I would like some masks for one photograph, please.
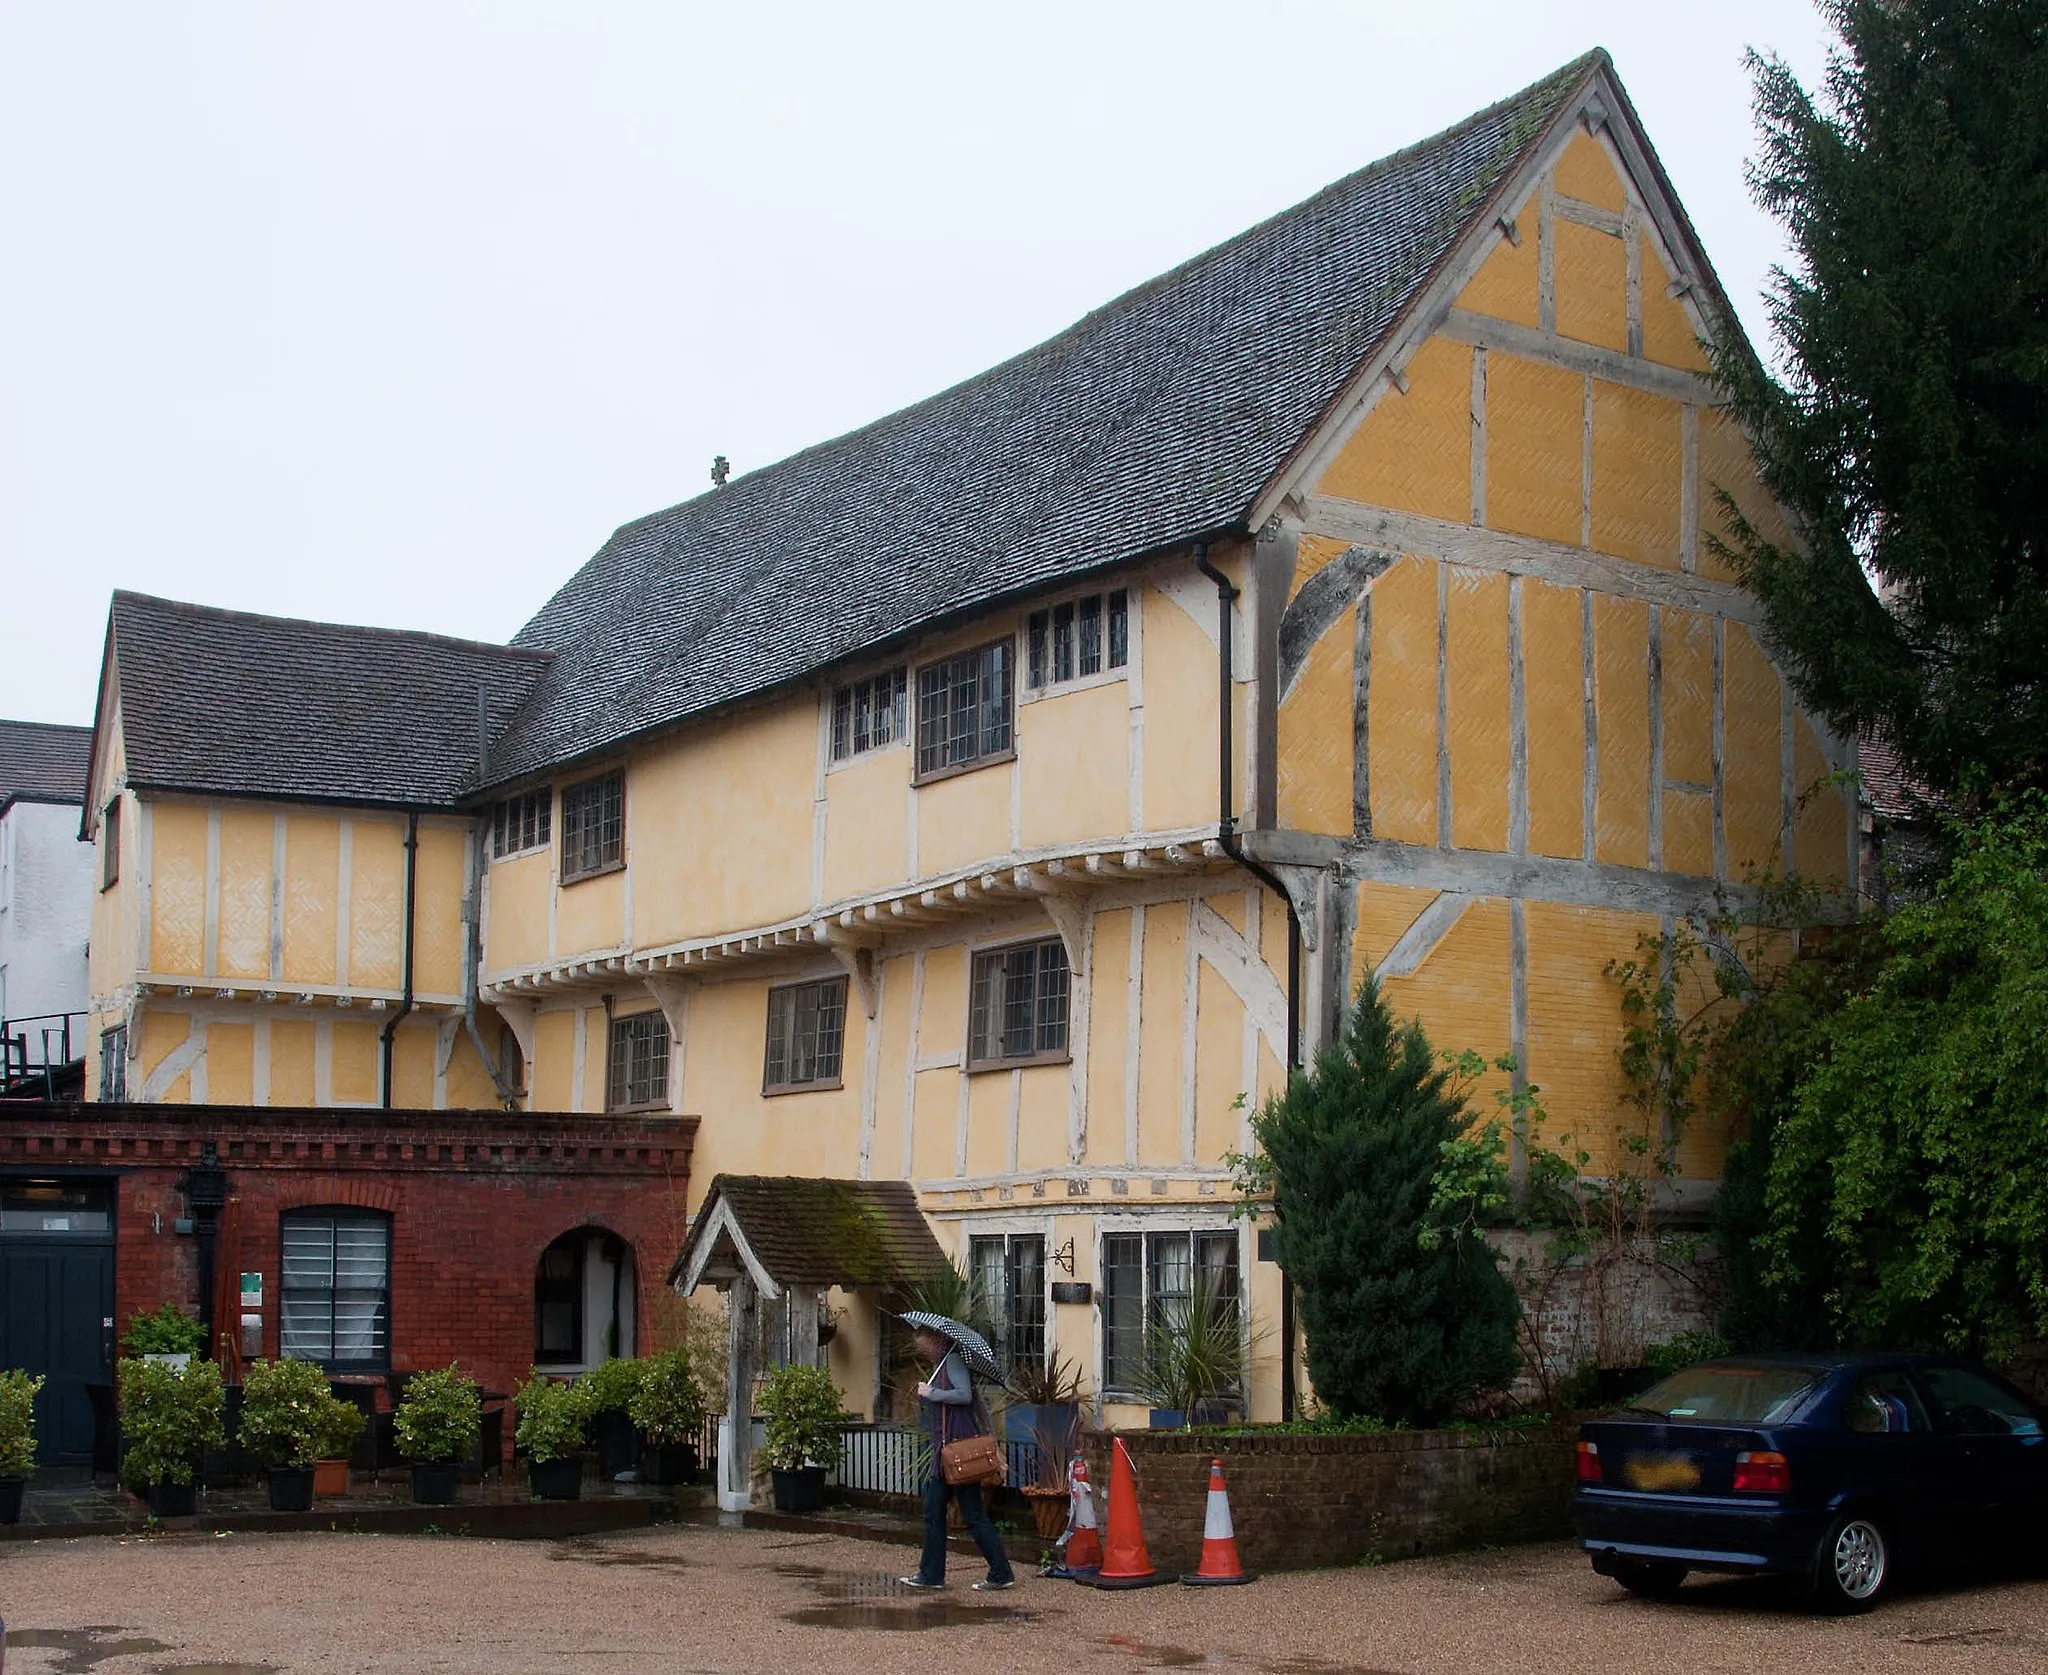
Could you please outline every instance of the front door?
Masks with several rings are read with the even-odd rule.
[[[112,1381],[114,1287],[113,1188],[110,1182],[11,1178],[0,1182],[0,1368],[21,1369],[46,1380],[37,1402],[38,1463],[43,1466],[90,1466],[93,1457],[94,1419],[89,1387]]]

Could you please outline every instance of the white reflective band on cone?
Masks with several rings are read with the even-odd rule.
[[[1233,1529],[1226,1492],[1220,1488],[1212,1487],[1208,1493],[1205,1517],[1204,1540],[1208,1541],[1233,1539]]]

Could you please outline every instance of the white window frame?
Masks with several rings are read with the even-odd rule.
[[[822,744],[827,773],[844,770],[912,748],[916,727],[916,664],[908,658],[834,680],[822,695]],[[850,751],[843,757],[836,755],[836,715],[840,694],[860,686],[899,676],[903,683],[903,728],[886,743]]]
[[[553,845],[555,828],[554,787],[551,783],[497,799],[488,806],[485,823],[485,852],[491,862],[507,861],[551,849]],[[500,851],[497,846],[498,823],[512,805],[530,801],[536,803],[548,830],[531,844],[519,844],[515,839],[512,845]]]
[[[1120,683],[1132,679],[1141,654],[1142,584],[1138,578],[1132,577],[1110,582],[1102,582],[1030,604],[1019,613],[1017,702],[1020,706],[1102,686]],[[1042,612],[1048,615],[1069,604],[1078,609],[1080,600],[1098,594],[1103,600],[1104,667],[1089,675],[1077,674],[1065,680],[1048,679],[1042,686],[1030,685],[1031,625],[1033,617]],[[1126,661],[1115,668],[1108,665],[1108,596],[1119,591],[1126,595]],[[1049,629],[1048,660],[1052,657]]]

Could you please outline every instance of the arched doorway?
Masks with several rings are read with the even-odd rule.
[[[610,1356],[630,1358],[636,1354],[636,1268],[632,1248],[614,1233],[595,1227],[580,1227],[556,1238],[540,1256],[534,1281],[535,1365],[557,1369],[590,1368]]]

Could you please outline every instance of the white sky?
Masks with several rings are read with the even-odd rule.
[[[1387,152],[1431,134],[1597,44],[1607,46],[1728,289],[1761,342],[1758,293],[1782,243],[1742,186],[1751,139],[1743,47],[1778,49],[1810,81],[1826,41],[1807,0],[1621,4],[1614,0],[1396,0],[1138,3],[689,5],[648,0],[255,0],[0,0],[0,716],[90,722],[109,591],[117,586],[255,610],[506,639],[619,523],[699,493],[719,451],[742,473],[938,390],[1052,334],[1089,309]]]

